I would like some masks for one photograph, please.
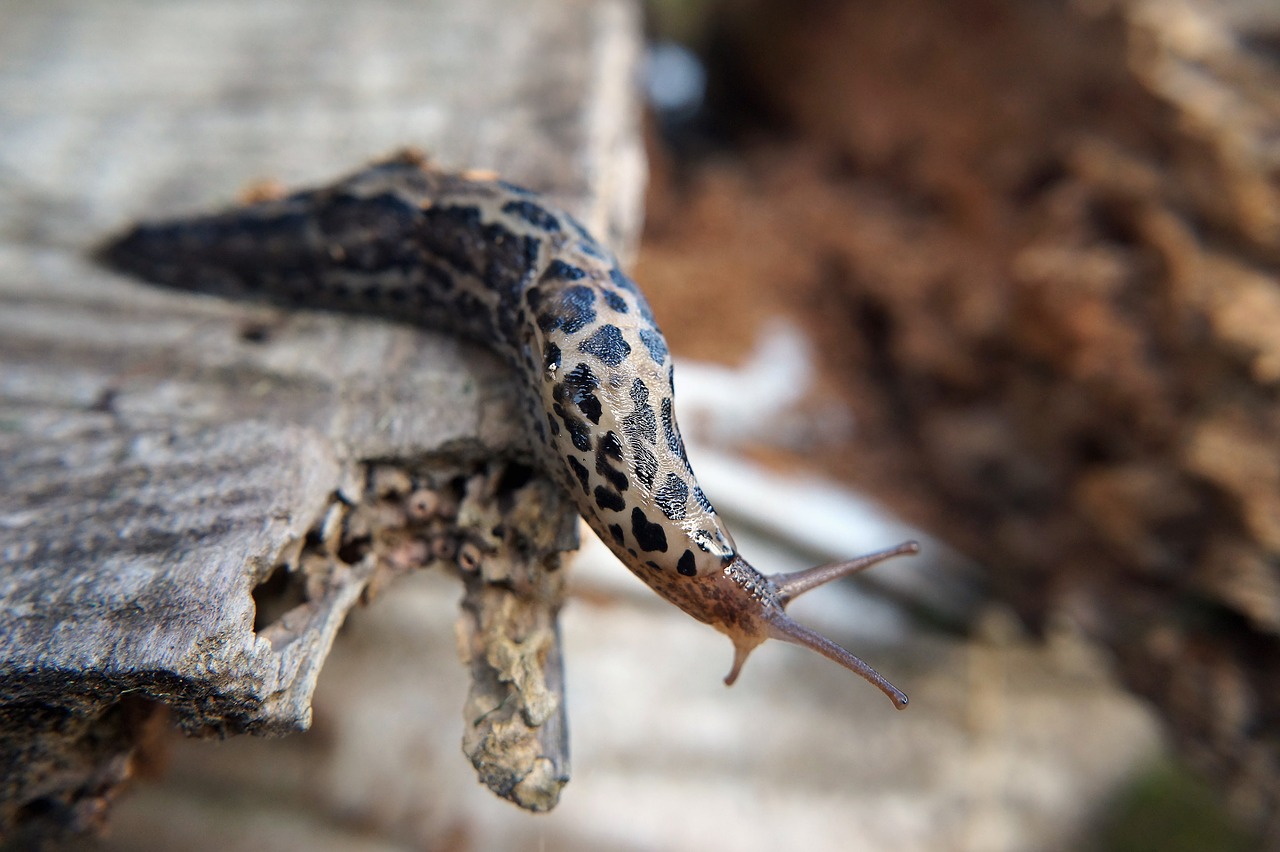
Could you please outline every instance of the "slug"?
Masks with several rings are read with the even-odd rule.
[[[404,152],[321,188],[254,203],[217,214],[138,226],[99,249],[97,258],[116,269],[169,287],[291,306],[372,314],[453,333],[491,348],[517,372],[530,440],[547,472],[572,495],[583,517],[632,573],[681,610],[729,636],[735,657],[725,684],[734,683],[750,651],[770,637],[810,648],[874,683],[901,709],[909,699],[861,659],[785,615],[787,603],[809,589],[919,548],[915,541],[848,561],[790,574],[762,575],[745,560],[693,474],[675,418],[671,355],[644,296],[615,260],[574,218],[527,190],[496,179],[438,171],[415,152]]]

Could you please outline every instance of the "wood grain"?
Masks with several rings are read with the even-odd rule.
[[[162,705],[181,728],[195,734],[280,733],[307,728],[316,676],[347,610],[397,572],[421,564],[451,563],[468,527],[444,514],[430,521],[437,551],[390,551],[381,545],[427,528],[374,510],[409,495],[378,490],[370,463],[400,471],[410,485],[492,477],[526,457],[506,374],[487,353],[419,330],[320,314],[293,314],[154,290],[92,266],[89,248],[129,221],[230,203],[256,179],[295,185],[324,181],[403,145],[418,146],[446,165],[488,168],[552,194],[627,256],[637,240],[643,167],[630,79],[637,52],[637,18],[628,2],[534,2],[516,20],[498,0],[470,4],[377,2],[357,6],[284,0],[269,4],[22,2],[8,6],[0,48],[0,471],[0,762],[14,769],[0,788],[0,831],[80,830],[94,824],[130,769],[142,719]],[[525,571],[545,571],[572,542],[571,510],[552,495],[518,521],[546,550],[519,555]],[[558,598],[532,599],[552,643]],[[533,799],[553,805],[568,768],[563,764]],[[497,677],[485,688],[507,690],[511,684]],[[545,747],[564,749],[558,734]]]

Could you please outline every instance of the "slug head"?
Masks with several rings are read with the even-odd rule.
[[[728,686],[735,682],[747,657],[753,649],[768,639],[777,639],[812,649],[864,678],[881,690],[900,709],[907,705],[908,698],[869,665],[830,640],[794,621],[785,612],[786,605],[797,596],[813,588],[863,570],[891,557],[919,552],[919,544],[911,541],[886,550],[870,554],[845,562],[829,564],[790,574],[762,575],[738,556],[717,575],[697,578],[692,582],[707,584],[701,593],[674,601],[693,616],[717,628],[733,641],[735,649],[734,665],[725,680]]]

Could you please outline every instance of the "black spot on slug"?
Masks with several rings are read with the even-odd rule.
[[[565,375],[565,383],[574,393],[574,401],[577,402],[578,398],[596,389],[599,385],[599,380],[587,363],[581,362]]]
[[[640,508],[634,507],[631,517],[633,535],[636,541],[643,550],[649,552],[665,552],[668,546],[664,528],[659,524],[650,522]]]
[[[711,552],[711,547],[709,543],[712,539],[712,533],[705,529],[699,529],[692,535],[695,542],[702,551],[707,552]]]
[[[669,450],[684,463],[686,470],[690,468],[683,442],[675,424],[672,408],[672,400],[668,398],[663,398],[661,405],[662,421],[665,440]]]
[[[559,422],[549,413],[547,417],[548,424],[550,431],[553,436],[559,436],[561,433],[561,428]]]
[[[629,487],[629,481],[625,473],[613,467],[609,462],[609,458],[616,449],[617,454],[614,458],[621,458],[621,448],[614,433],[610,432],[597,444],[596,453],[596,471],[610,482],[617,491],[626,491]]]
[[[544,369],[549,373],[553,373],[560,368],[562,354],[559,346],[549,341],[544,348]]]
[[[684,576],[695,576],[697,572],[694,554],[690,550],[686,549],[680,558],[677,564],[677,572]]]
[[[582,240],[589,243],[596,242],[590,233],[583,224],[572,215],[566,214],[566,218],[569,224]]]
[[[621,460],[623,456],[623,449],[619,440],[614,432],[608,431],[601,441],[599,446],[600,450],[609,456],[617,460]]]
[[[566,288],[560,295],[557,301],[545,304],[538,316],[538,325],[545,333],[560,327],[566,334],[576,333],[596,320],[596,312],[594,307],[595,293],[592,288],[582,285],[577,285]]]
[[[504,180],[498,180],[493,183],[511,194],[524,197],[536,197],[536,193],[524,187],[510,183]]]
[[[565,280],[574,281],[581,280],[586,274],[584,270],[557,258],[550,263],[542,277],[543,280]]]
[[[506,203],[502,208],[503,212],[517,217],[540,229],[550,232],[559,232],[561,227],[558,219],[544,208],[530,201],[524,200],[514,200]]]
[[[700,508],[705,512],[714,513],[714,507],[699,486],[695,486],[693,490],[693,498]]]
[[[616,492],[601,486],[597,486],[594,490],[595,503],[603,509],[615,511],[622,511],[626,506],[626,502],[624,498]]]
[[[602,465],[598,464],[597,469],[600,474],[604,476],[617,491],[624,491],[628,489],[629,485],[629,481],[625,473],[607,465]]]
[[[578,242],[577,249],[586,255],[599,260],[609,260],[607,253],[596,244],[594,240],[589,239]]]
[[[625,543],[625,534],[623,528],[618,524],[610,524],[608,529],[615,542],[620,546]]]
[[[643,295],[635,283],[628,278],[618,267],[614,266],[610,271],[610,278],[613,284],[620,289],[633,294],[635,298],[637,310],[644,319],[651,325],[655,325],[655,319],[651,309]]]
[[[605,324],[600,327],[588,338],[580,344],[579,349],[583,352],[600,358],[607,366],[616,367],[631,353],[631,347],[624,339],[620,330],[612,324]]]
[[[647,404],[649,397],[649,389],[639,377],[633,379],[630,391],[630,396],[633,402],[638,406]]]
[[[668,354],[668,348],[662,333],[655,329],[643,329],[639,329],[639,335],[654,362],[659,365],[663,364]]]
[[[651,489],[658,470],[658,463],[654,454],[637,441],[632,441],[631,446],[634,459],[633,470],[638,481],[642,483],[645,487]]]
[[[661,509],[666,517],[672,520],[683,520],[686,514],[686,505],[688,494],[688,486],[681,478],[672,473],[668,473],[665,482],[654,494],[655,501]]]
[[[649,392],[643,381],[638,377],[633,379],[630,396],[636,407],[632,412],[623,418],[623,428],[628,437],[632,440],[641,439],[652,445],[656,444],[657,434],[656,418],[652,408],[648,404]]]
[[[599,245],[595,239],[580,222],[571,215],[565,214],[567,222],[580,238],[576,248],[587,256],[601,260],[611,260],[607,252]]]
[[[594,395],[588,395],[579,402],[578,407],[587,418],[594,424],[599,425],[602,414],[602,406],[598,398]]]
[[[594,424],[598,425],[603,412],[601,402],[592,392],[599,386],[599,380],[585,362],[581,362],[565,375],[563,384],[555,388],[556,398],[561,399],[563,394]]]
[[[558,403],[553,403],[553,412],[558,416],[571,436],[571,440],[576,449],[587,453],[591,450],[590,431],[586,423],[566,411],[563,406]]]
[[[592,449],[589,434],[587,430],[586,424],[575,419],[571,422],[567,422],[571,436],[572,442],[577,449],[584,452],[588,452]]]
[[[603,294],[605,302],[611,309],[620,314],[626,314],[629,309],[628,305],[624,298],[618,293],[611,289],[603,289]]]
[[[589,493],[590,485],[590,475],[588,470],[574,455],[567,455],[566,458],[569,466],[579,481],[582,489],[584,493]]]
[[[638,293],[638,286],[632,281],[616,266],[610,268],[610,278],[614,285],[623,290],[634,293]]]

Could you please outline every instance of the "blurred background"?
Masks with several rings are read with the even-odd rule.
[[[554,813],[529,816],[481,789],[458,749],[465,674],[454,653],[457,582],[437,572],[412,575],[350,617],[321,674],[312,731],[280,740],[192,741],[173,736],[120,804],[98,849],[569,850],[1239,850],[1280,848],[1280,179],[1280,6],[1272,0],[653,0],[643,8],[648,185],[644,231],[633,268],[676,354],[679,414],[698,476],[755,565],[782,572],[920,537],[925,551],[798,602],[794,614],[868,660],[913,699],[906,712],[821,658],[774,643],[758,650],[731,691],[720,684],[733,656],[725,639],[673,611],[626,574],[586,530],[562,619],[575,776]]]

